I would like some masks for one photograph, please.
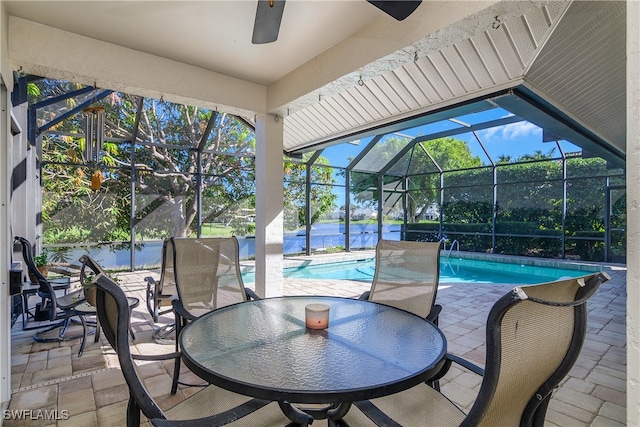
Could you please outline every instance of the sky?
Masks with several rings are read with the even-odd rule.
[[[542,129],[531,123],[525,121],[482,130],[476,132],[478,138],[482,141],[493,160],[497,161],[501,155],[508,156],[514,159],[526,154],[532,154],[539,150],[546,155],[557,146],[552,142],[542,142]],[[328,158],[332,165],[347,166],[349,158],[355,157],[372,138],[362,139],[359,144],[343,144],[325,149],[322,155]],[[397,134],[417,137],[456,128],[462,128],[461,125],[447,121],[427,125],[405,130]],[[495,109],[458,118],[464,123],[475,124],[490,120],[494,120],[510,116],[505,110]],[[480,157],[485,165],[490,163],[486,155],[474,135],[470,132],[458,135],[454,137],[466,141],[473,155]],[[580,148],[566,141],[560,141],[561,147],[566,152],[580,151]],[[559,155],[556,148],[555,155]]]

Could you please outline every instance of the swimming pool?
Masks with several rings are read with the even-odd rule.
[[[517,284],[532,284],[553,281],[565,276],[576,277],[588,274],[590,271],[571,269],[528,265],[458,258],[442,258],[441,262],[440,283],[494,283]],[[314,265],[307,265],[295,268],[285,268],[284,273],[284,278],[320,279],[339,279],[370,282],[373,278],[375,269],[375,262],[373,258],[364,260]]]

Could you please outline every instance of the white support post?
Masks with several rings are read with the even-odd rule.
[[[9,293],[9,268],[11,260],[11,254],[12,242],[9,229],[10,178],[13,167],[10,149],[11,136],[10,129],[10,101],[8,97],[7,89],[0,77],[0,162],[2,162],[0,177],[0,243],[0,286],[0,346],[3,350],[0,354],[0,409],[5,410],[11,398],[11,297]]]
[[[258,294],[263,297],[283,296],[283,119],[269,115],[259,115],[256,119],[256,158],[255,162],[256,198],[255,275],[256,280],[255,289]]]

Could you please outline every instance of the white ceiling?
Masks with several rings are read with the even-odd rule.
[[[279,37],[275,43],[254,46],[251,41],[257,1],[242,0],[148,1],[105,1],[93,0],[71,1],[27,1],[5,1],[9,14],[52,27],[207,69],[261,84],[269,85],[332,46],[343,40],[384,14],[363,0],[333,1],[288,0],[285,5]]]
[[[533,97],[551,105],[573,126],[593,137],[596,154],[606,144],[619,158],[625,149],[625,30],[626,10],[624,1],[424,1],[412,16],[399,23],[363,0],[287,0],[278,41],[271,44],[251,45],[251,38],[256,6],[256,0],[236,1],[3,1],[8,15],[28,21],[228,76],[245,83],[254,99],[264,87],[265,99],[249,107],[227,101],[230,112],[237,108],[251,121],[252,112],[284,116],[284,150],[289,152],[337,140],[376,128],[376,132],[399,121],[515,87],[525,88]],[[54,52],[66,61],[59,74],[50,65],[44,66],[44,53],[27,56],[32,44],[46,45],[49,40],[29,38],[34,26],[27,32],[15,32],[14,64],[25,72],[85,82],[100,81],[96,73],[108,75],[110,70],[91,70],[74,57],[74,45]],[[122,84],[133,93],[148,96],[140,80]],[[211,95],[185,94],[185,98],[211,106]],[[130,76],[120,73],[117,80],[127,80]],[[170,73],[163,84],[172,86]]]

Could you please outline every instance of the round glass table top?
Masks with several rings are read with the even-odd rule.
[[[264,399],[306,403],[325,403],[368,399],[393,393],[413,386],[429,378],[446,353],[446,341],[443,334],[435,325],[416,315],[388,306],[360,300],[335,297],[300,297],[271,298],[245,302],[221,308],[203,316],[187,326],[180,335],[184,363],[195,373],[209,382],[236,392]],[[325,304],[329,306],[329,326],[325,329],[310,329],[305,326],[305,307],[309,304]]]

